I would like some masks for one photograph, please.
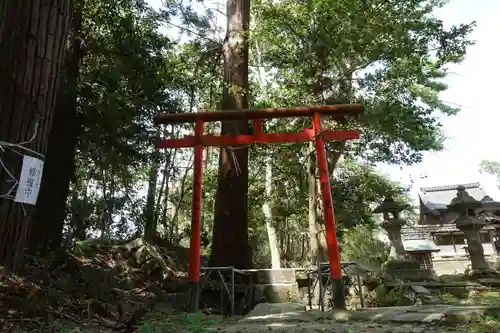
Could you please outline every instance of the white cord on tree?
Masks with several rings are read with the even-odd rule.
[[[24,155],[14,149],[15,148],[25,151],[43,158],[45,156],[24,146],[30,143],[37,137],[39,123],[38,118],[35,122],[35,129],[33,134],[29,140],[18,143],[12,143],[4,141],[0,141],[0,152],[5,152],[6,148],[24,157]],[[11,179],[8,179],[7,182],[13,182],[13,186],[4,194],[0,194],[0,199],[5,199],[14,200],[15,197],[12,194],[18,185],[19,181],[8,169],[0,156],[0,166],[7,174]]]

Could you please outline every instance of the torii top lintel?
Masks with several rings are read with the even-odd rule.
[[[206,146],[220,146],[245,145],[257,143],[265,143],[269,144],[276,143],[304,142],[314,140],[316,135],[321,135],[322,139],[327,141],[336,140],[351,140],[360,138],[360,132],[356,130],[322,130],[319,117],[323,115],[338,119],[347,116],[354,116],[361,113],[363,109],[362,105],[349,104],[345,105],[330,105],[306,107],[255,109],[236,111],[203,112],[191,113],[161,114],[156,116],[154,121],[156,125],[167,124],[196,123],[194,136],[190,135],[176,139],[160,139],[157,143],[157,148],[185,148],[199,145]],[[297,117],[312,117],[312,128],[305,128],[302,132],[284,133],[264,133],[262,129],[262,119]],[[219,136],[204,134],[204,123],[216,121],[230,121],[233,120],[253,120],[253,133],[233,136]]]
[[[158,114],[154,119],[155,125],[165,124],[186,123],[193,123],[199,120],[206,122],[221,121],[240,120],[245,119],[249,120],[258,119],[270,119],[275,118],[298,117],[311,116],[315,113],[317,113],[334,118],[341,118],[347,116],[355,116],[363,112],[363,106],[358,104],[339,104],[337,105],[327,105],[303,107],[285,108],[274,108],[246,109],[239,111],[230,110],[230,111],[205,112],[187,113],[170,113]]]

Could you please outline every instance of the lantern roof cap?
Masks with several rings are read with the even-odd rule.
[[[460,185],[456,187],[457,192],[456,195],[447,206],[449,211],[460,212],[464,209],[473,209],[480,208],[483,204],[482,202],[476,199],[470,195],[467,191],[465,186]]]
[[[402,211],[410,208],[410,205],[399,201],[395,201],[392,197],[388,196],[390,197],[386,197],[382,203],[374,209],[373,213],[385,213],[383,212],[394,213],[394,212],[398,213]]]

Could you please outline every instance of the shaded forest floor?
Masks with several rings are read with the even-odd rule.
[[[183,292],[187,290],[186,271],[188,252],[186,248],[173,246],[159,241],[147,245],[141,238],[126,242],[104,243],[95,241],[78,243],[73,252],[62,251],[54,252],[49,258],[27,257],[26,268],[22,275],[11,274],[0,265],[0,332],[21,332],[94,333],[119,332],[123,333],[198,332],[222,331],[227,332],[320,332],[324,331],[369,333],[408,332],[420,333],[455,332],[500,332],[500,320],[485,317],[477,324],[458,327],[444,327],[440,325],[360,322],[339,322],[322,314],[317,318],[309,320],[312,312],[304,313],[308,320],[272,322],[272,326],[262,323],[238,322],[242,317],[224,318],[220,316],[200,314],[185,319]],[[460,295],[445,294],[444,304],[469,305],[482,304],[497,305],[499,294],[491,289],[472,296],[460,289]]]
[[[135,332],[134,327],[154,310],[155,315],[167,318],[178,316],[182,309],[176,309],[176,304],[180,304],[175,292],[182,291],[186,286],[184,273],[186,268],[187,248],[175,248],[166,244],[147,244],[140,238],[128,242],[114,243],[85,242],[77,244],[75,251],[71,253],[64,251],[52,254],[50,258],[28,257],[25,271],[20,276],[11,274],[4,268],[0,266],[0,332],[69,332],[68,327],[87,327],[88,332],[93,327],[99,327],[96,332],[114,331]]]

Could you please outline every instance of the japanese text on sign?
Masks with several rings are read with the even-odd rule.
[[[42,174],[43,170],[43,161],[39,159],[29,156],[24,155],[23,159],[23,163],[21,173],[17,190],[16,196],[14,200],[16,202],[25,203],[35,205],[36,203],[40,187]]]

